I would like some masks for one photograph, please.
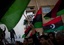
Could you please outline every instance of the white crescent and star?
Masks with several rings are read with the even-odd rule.
[[[51,24],[50,26],[53,30],[55,28],[55,24]]]

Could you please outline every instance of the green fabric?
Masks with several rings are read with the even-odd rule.
[[[42,22],[36,22],[34,25],[35,28],[42,28]]]
[[[15,1],[6,13],[1,20],[2,23],[6,25],[9,30],[9,31],[16,26],[16,25],[19,21],[22,15],[28,4],[30,0],[15,0]]]
[[[60,16],[64,14],[64,9],[58,12],[57,13],[58,16]]]
[[[26,38],[25,33],[24,35],[23,33],[22,38]]]
[[[57,27],[56,31],[61,30],[63,30],[64,28],[64,26],[62,26],[58,28]]]
[[[2,24],[1,21],[0,24]]]
[[[46,20],[51,18],[48,17],[44,17]]]
[[[60,31],[64,29],[64,26],[61,26],[55,29],[45,30],[44,31],[45,33],[54,32],[55,31],[59,31],[60,29]]]

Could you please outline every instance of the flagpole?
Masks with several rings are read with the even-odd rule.
[[[36,0],[36,4],[38,11],[39,9],[39,5],[37,1],[37,0]]]
[[[35,30],[34,25],[31,23],[30,22],[25,15],[24,16],[32,28],[32,31]],[[34,0],[36,1],[36,6],[38,11],[39,10],[39,5],[37,1],[38,0]],[[36,11],[35,16],[37,12],[37,11]]]
[[[42,7],[38,4],[37,0],[36,0],[36,4],[37,10],[40,10],[38,9]],[[36,12],[35,15],[37,12],[36,10]],[[42,18],[42,20],[43,20],[43,19]]]

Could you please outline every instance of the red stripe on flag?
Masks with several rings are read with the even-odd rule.
[[[33,34],[33,32],[31,32],[30,35],[31,37]],[[35,34],[37,32],[35,29]]]
[[[50,21],[42,25],[44,26],[57,23],[58,22],[62,20],[61,16],[59,17],[57,17]]]
[[[32,26],[28,26],[28,27],[25,31],[25,33],[29,31],[31,27]]]
[[[37,12],[34,18],[38,17],[37,16],[37,15],[42,14],[42,8],[40,8]]]

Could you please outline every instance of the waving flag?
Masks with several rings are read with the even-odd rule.
[[[3,17],[2,16],[1,22],[6,25],[9,30],[9,31],[16,26],[16,25],[22,16],[22,15],[28,4],[30,0],[15,0],[15,1],[8,10]]]
[[[57,14],[57,16],[63,15],[64,13],[64,0],[62,0],[62,1],[59,7]]]
[[[57,16],[57,12],[62,1],[63,0],[59,0],[51,11],[44,16],[45,19],[51,18],[55,18]]]
[[[22,36],[22,38],[26,38],[32,36],[33,34],[33,32],[31,31],[33,31],[31,26],[27,26],[29,27],[27,28]],[[38,35],[38,33],[35,29],[35,33],[37,37]]]
[[[42,28],[42,9],[40,8],[37,12],[33,20],[33,24],[35,28]]]
[[[44,24],[43,25],[44,32],[52,32],[56,31],[63,30],[64,26],[63,28],[63,24],[61,16],[59,17],[57,17],[50,21]]]
[[[25,31],[22,37],[23,38],[29,37],[30,36],[32,31],[32,27],[30,26],[28,26]]]

